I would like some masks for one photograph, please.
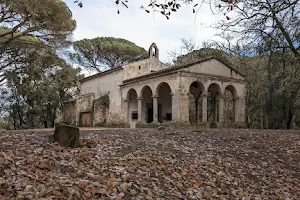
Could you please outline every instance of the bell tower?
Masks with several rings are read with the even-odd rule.
[[[156,44],[154,43],[153,42],[149,49],[149,57],[152,58],[153,57],[159,60],[159,50]]]

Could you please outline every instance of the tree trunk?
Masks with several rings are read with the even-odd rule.
[[[286,125],[287,129],[291,129],[292,121],[293,117],[293,113],[290,109],[288,114],[287,127]]]
[[[13,118],[13,124],[15,131],[17,128],[16,115],[14,113]]]
[[[44,128],[48,128],[48,124],[47,120],[48,119],[44,120],[43,125],[44,123]]]
[[[288,115],[286,127],[287,129],[291,129],[292,127],[293,115],[294,117],[293,103],[291,100],[288,108],[289,109],[288,111]]]

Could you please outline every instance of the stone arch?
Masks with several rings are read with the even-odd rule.
[[[142,100],[142,122],[150,123],[153,122],[153,98],[152,100],[153,93],[151,87],[147,85],[142,88],[140,96],[141,96]]]
[[[172,92],[171,88],[169,84],[165,82],[163,82],[159,84],[156,89],[156,92],[158,96],[158,122],[163,123],[163,122],[167,122],[172,120]]]
[[[229,90],[230,90],[230,91],[234,96],[234,98],[237,98],[238,97],[236,88],[232,85],[230,84],[231,85],[227,85],[225,88],[224,93],[226,89]]]
[[[154,43],[152,43],[149,49],[149,56],[150,58],[153,57],[157,59],[159,59],[159,50],[156,44]]]
[[[152,94],[152,88],[148,85],[144,85],[146,86],[143,86],[140,92],[140,95],[138,96],[143,97],[144,92],[148,90],[150,90]]]
[[[131,88],[127,93],[127,99],[126,99],[128,102],[128,113],[127,111],[129,121],[130,123],[135,122],[138,120],[138,106],[137,97],[138,99],[137,93],[135,89]]]
[[[212,87],[213,89],[214,87],[217,92],[217,94],[221,94],[222,92],[222,87],[220,86],[221,85],[216,82],[213,82],[211,83],[207,86],[206,90],[208,93],[210,89],[211,91]]]
[[[217,127],[217,124],[219,116],[219,103],[218,98],[221,96],[222,92],[221,87],[216,83],[212,83],[208,86],[207,91],[207,112],[208,122],[210,123],[211,127]]]
[[[165,82],[160,82],[157,86],[155,90],[155,92],[157,95],[159,91],[162,86],[165,85],[170,88],[170,90],[171,92],[169,93],[172,93],[172,89],[169,83]]]
[[[235,100],[237,97],[237,92],[234,86],[233,85],[229,85],[225,87],[224,92],[224,121],[225,125],[229,125],[234,123],[235,121]]]
[[[202,83],[198,81],[195,81],[190,84],[188,96],[189,96],[189,121],[192,123],[198,123],[202,121],[202,114],[201,116],[202,110],[202,100],[201,96],[205,91],[205,89]]]

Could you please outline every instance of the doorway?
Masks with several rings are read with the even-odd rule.
[[[152,123],[153,121],[153,108],[151,107],[152,108],[148,108],[147,112],[148,114],[147,119],[147,123]]]

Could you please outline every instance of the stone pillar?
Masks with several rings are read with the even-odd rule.
[[[196,112],[197,114],[196,118],[197,120],[197,124],[200,124],[201,123],[200,118],[200,107],[201,109],[200,105],[200,101],[201,97],[199,95],[196,102],[197,104],[196,108],[197,108]]]
[[[244,123],[243,124],[243,126],[246,126],[246,113],[245,102],[245,98],[240,98],[239,103],[239,116],[240,122]]]
[[[171,121],[175,120],[173,118],[174,104],[174,93],[170,93],[171,99],[171,108],[172,120]]]
[[[205,92],[202,96],[202,121],[203,123],[207,123],[207,95]]]
[[[239,99],[237,96],[234,100],[234,104],[235,118],[235,123],[238,123],[239,121]]]
[[[189,122],[189,99],[188,94],[187,92],[183,92],[181,95],[181,111],[180,116],[181,114],[181,121],[184,122]]]
[[[184,90],[180,89],[176,89],[175,93],[172,96],[172,121],[175,122],[181,123],[182,122],[189,122],[189,104],[188,93]]]
[[[153,100],[153,123],[158,123],[158,94],[155,94],[152,96]]]
[[[224,97],[222,94],[219,98],[219,123],[224,123]]]
[[[143,98],[139,97],[138,99],[137,97],[138,103],[138,122],[141,123],[142,121],[142,102]]]
[[[180,111],[179,112],[180,108],[179,103],[179,97],[177,89],[174,94],[172,96],[172,121],[176,122],[181,120],[180,119],[179,115]]]
[[[245,121],[245,102],[244,98],[235,98],[235,103],[234,101],[235,109],[235,127],[242,128],[246,126]]]
[[[213,113],[213,124],[215,124],[216,126],[218,117],[217,114],[218,114],[217,109],[218,102],[216,97],[214,98]]]
[[[235,108],[235,122],[240,123],[245,123],[245,102],[244,98],[235,98],[234,104]]]
[[[125,99],[124,102],[124,109],[123,110],[124,114],[125,118],[124,116],[124,121],[125,123],[129,123],[129,109],[128,111],[129,107],[128,104],[129,106],[129,100]]]

